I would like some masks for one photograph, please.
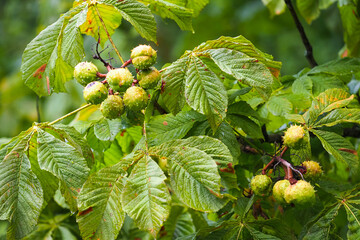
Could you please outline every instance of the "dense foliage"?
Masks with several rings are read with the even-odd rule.
[[[291,13],[304,44],[309,67],[288,75],[281,75],[282,63],[256,47],[245,34],[234,37],[225,36],[209,39],[178,56],[176,60],[163,66],[158,72],[154,66],[158,54],[147,44],[120,53],[113,38],[115,30],[126,21],[146,40],[157,44],[157,22],[154,15],[174,21],[181,30],[193,31],[192,19],[199,16],[209,0],[75,0],[71,9],[42,31],[27,45],[22,58],[21,72],[24,83],[40,97],[45,98],[55,93],[67,92],[68,84],[76,79],[84,87],[84,98],[89,103],[51,122],[34,122],[31,127],[0,146],[0,220],[6,220],[6,239],[243,239],[358,239],[360,235],[360,195],[359,140],[360,108],[358,95],[360,76],[360,6],[357,0],[297,1],[293,4],[290,0],[262,0],[272,16],[283,14],[287,8]],[[339,57],[318,65],[312,54],[312,47],[294,9],[309,23],[319,18],[321,10],[334,7],[336,2],[343,26],[344,47],[339,51]],[[85,34],[93,38],[91,62],[104,65],[102,74],[94,64],[82,62],[89,50],[84,42]],[[63,120],[76,114],[75,119],[68,124],[60,124]],[[155,48],[161,49],[161,43]]]

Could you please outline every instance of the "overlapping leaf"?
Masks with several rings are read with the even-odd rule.
[[[1,204],[0,209],[0,220],[9,220],[10,224],[8,230],[8,239],[21,239],[31,231],[32,231],[36,224],[42,208],[43,200],[43,191],[39,180],[31,169],[31,165],[28,157],[25,153],[28,143],[33,135],[33,132],[30,132],[15,145],[0,164],[0,200]]]
[[[77,216],[77,220],[83,239],[116,239],[117,236],[122,226],[125,216],[125,214],[122,209],[121,198],[121,193],[124,187],[126,172],[117,166],[115,164],[114,166],[102,169],[98,172],[90,176],[85,183],[79,195],[79,213]]]
[[[184,140],[175,140],[167,142],[159,146],[150,149],[150,154],[153,154],[160,158],[166,158],[168,162],[171,179],[172,188],[179,198],[188,206],[197,210],[204,211],[217,211],[228,201],[220,193],[220,176],[218,172],[218,165],[227,169],[231,172],[232,166],[232,157],[225,145],[218,140],[207,137],[192,137]]]
[[[72,210],[76,210],[76,201],[74,202],[80,190],[88,175],[89,171],[86,160],[84,158],[75,148],[57,138],[51,134],[37,127],[38,155],[38,160],[41,169],[46,170],[50,172],[60,179],[65,197],[69,203]]]
[[[321,142],[324,148],[329,154],[333,155],[336,159],[345,163],[350,167],[350,171],[354,173],[358,170],[359,166],[359,161],[357,153],[354,147],[350,141],[335,133],[319,130],[314,130],[314,129],[310,131],[317,136]]]
[[[83,5],[81,5],[71,10],[59,18],[56,22],[49,26],[28,44],[24,52],[21,70],[23,79],[26,85],[34,91],[40,96],[48,95],[52,91],[57,92],[64,91],[64,83],[72,78],[72,76],[65,74],[54,74],[57,73],[61,73],[69,70],[69,66],[73,67],[84,55],[82,44],[82,39],[78,27],[83,21],[82,17]]]
[[[122,1],[112,0],[106,0],[103,2],[116,7],[120,12],[123,18],[130,22],[138,32],[141,36],[150,41],[157,42],[156,37],[156,24],[155,19],[150,10],[141,3],[137,1],[133,0],[126,0]]]
[[[148,140],[150,145],[158,145],[169,140],[178,139],[184,137],[189,130],[193,127],[195,121],[199,121],[204,120],[204,116],[194,111],[189,111],[185,112],[181,112],[175,116],[172,114],[162,115],[156,116],[151,119],[147,125],[147,130]]]
[[[330,127],[341,123],[353,123],[360,124],[360,109],[347,109],[344,108],[340,109],[335,109],[315,123],[314,127],[319,127],[326,126]]]
[[[122,198],[123,208],[128,215],[132,218],[140,229],[148,231],[154,236],[156,235],[167,218],[170,212],[170,194],[164,181],[166,178],[163,172],[153,159],[149,156],[143,156],[137,163],[129,176],[122,194]]]
[[[186,30],[193,31],[192,25],[192,21],[193,11],[190,9],[183,6],[182,5],[184,4],[179,4],[175,1],[169,0],[138,0],[141,2],[145,4],[156,14],[157,14],[163,18],[169,18],[175,21],[182,30]]]

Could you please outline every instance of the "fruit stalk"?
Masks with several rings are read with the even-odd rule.
[[[93,104],[87,104],[83,106],[63,116],[53,121],[48,124],[49,126],[54,124],[74,114],[82,110],[83,110],[92,105]]]

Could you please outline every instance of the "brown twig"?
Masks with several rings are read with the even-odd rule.
[[[312,67],[314,67],[318,65],[314,58],[313,54],[313,50],[311,45],[307,37],[303,27],[298,17],[291,1],[292,0],[285,0],[285,2],[292,16],[296,26],[300,34],[301,38],[306,50],[305,56]]]

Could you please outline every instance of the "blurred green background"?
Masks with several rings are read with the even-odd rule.
[[[260,0],[210,0],[210,2],[193,22],[195,33],[187,32],[182,32],[172,20],[162,20],[157,17],[158,27],[158,46],[154,46],[158,51],[158,58],[157,67],[161,68],[163,64],[176,60],[185,50],[193,48],[204,41],[218,38],[223,35],[230,36],[242,35],[254,43],[257,48],[274,56],[276,60],[283,62],[282,75],[295,74],[308,65],[304,55],[304,48],[289,12],[282,15],[271,18],[268,11]],[[58,17],[72,6],[72,0],[1,0],[0,5],[0,66],[0,136],[9,138],[30,127],[33,121],[37,121],[36,102],[36,95],[23,84],[20,71],[22,53],[29,42],[44,28],[55,21]],[[315,58],[319,64],[338,58],[338,52],[343,46],[341,22],[338,10],[335,5],[321,12],[321,17],[309,25],[302,19],[306,32],[313,46]],[[41,121],[51,121],[80,106],[84,101],[82,97],[82,87],[74,81],[67,83],[69,94],[54,94],[39,100]],[[121,53],[125,58],[129,57],[131,49],[139,44],[146,43],[127,22],[123,21],[120,27],[113,36],[115,42]],[[91,60],[95,40],[89,37],[85,37],[84,45],[87,52],[86,59]],[[120,67],[120,61],[113,60],[112,64]],[[96,61],[101,70],[105,71],[100,62]],[[115,56],[114,51],[109,51],[110,56]],[[104,57],[107,57],[108,52],[104,52]]]

